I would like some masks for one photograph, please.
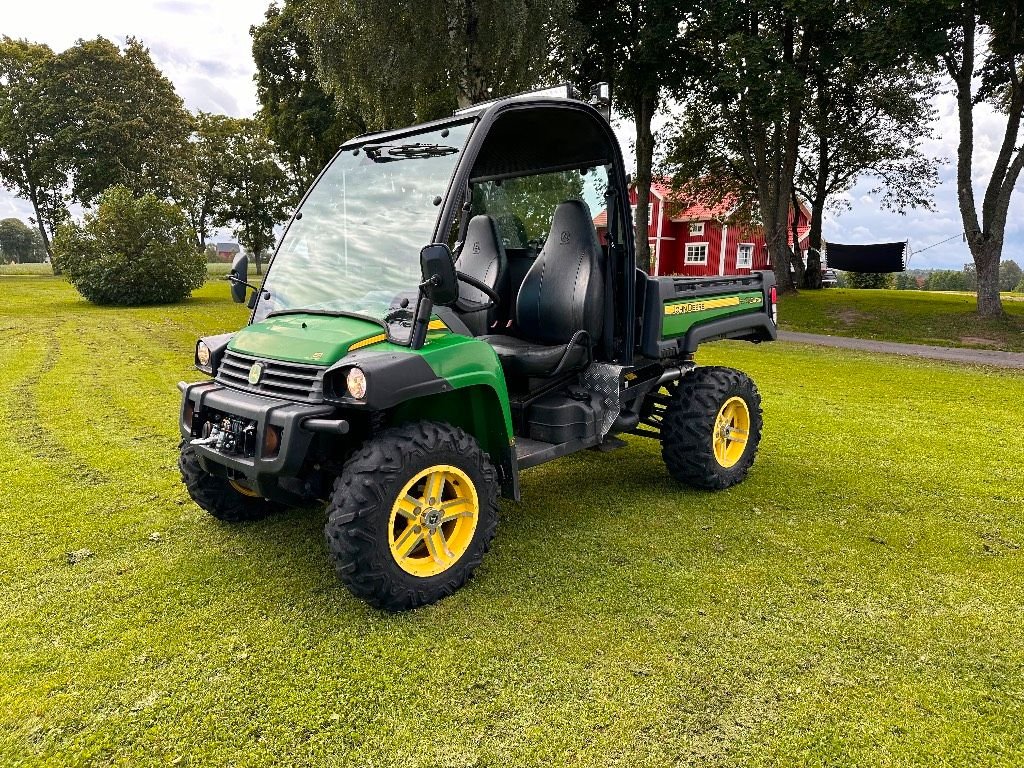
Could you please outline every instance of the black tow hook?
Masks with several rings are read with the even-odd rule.
[[[340,435],[344,435],[349,432],[350,426],[346,420],[340,419],[330,419],[310,418],[303,421],[301,425],[304,429],[313,432]]]

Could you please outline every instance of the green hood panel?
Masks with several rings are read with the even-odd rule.
[[[229,344],[229,349],[243,354],[298,363],[327,366],[332,365],[347,354],[351,346],[383,334],[381,326],[371,321],[348,317],[327,316],[311,314],[291,314],[269,318],[239,330]]]

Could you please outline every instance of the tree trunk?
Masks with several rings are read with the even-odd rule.
[[[982,317],[1000,317],[1004,315],[999,291],[999,269],[1009,204],[1013,189],[1024,165],[1024,151],[1017,149],[1017,139],[1024,110],[1024,88],[1018,76],[1013,76],[1006,112],[1007,120],[1003,138],[984,196],[982,215],[979,220],[973,185],[974,117],[975,95],[972,90],[974,72],[977,22],[973,5],[964,6],[961,24],[962,39],[959,60],[952,52],[944,56],[947,71],[955,84],[960,137],[957,156],[957,189],[959,206],[964,226],[964,233],[975,263],[977,275],[977,312]]]
[[[637,198],[636,215],[634,223],[637,267],[647,273],[651,272],[651,254],[649,238],[649,205],[654,149],[654,140],[651,124],[657,104],[657,93],[641,93],[635,101],[633,111],[636,124],[636,139],[637,171],[635,181]]]
[[[821,257],[823,216],[822,212],[823,204],[816,200],[812,203],[812,207],[809,233],[808,237],[807,266],[803,283],[804,287],[810,289],[822,289],[822,262]]]
[[[799,219],[799,201],[797,196],[796,189],[792,189],[791,196],[793,207],[789,217],[792,241],[791,262],[794,268],[794,281],[796,286],[804,286],[806,269],[799,242],[799,229],[798,225]]]
[[[458,109],[465,108],[481,101],[485,101],[489,95],[487,92],[479,40],[480,16],[473,0],[464,0],[464,38],[461,42],[465,47],[463,62],[463,70],[459,78],[457,100]]]
[[[971,249],[977,272],[977,304],[978,314],[984,317],[1001,317],[1004,313],[1000,296],[999,271],[1001,253],[1003,244],[1001,240],[989,240],[976,249],[972,244]]]
[[[38,201],[34,197],[31,201],[38,230],[40,234],[46,253],[50,260],[52,275],[57,276],[62,275],[62,271],[53,255],[52,244],[39,209]]]
[[[793,292],[794,286],[790,269],[790,261],[788,243],[788,237],[785,224],[771,226],[765,221],[765,236],[772,268],[775,274],[777,286],[780,292]]]
[[[822,289],[822,243],[823,213],[829,193],[828,182],[830,171],[830,160],[827,136],[822,133],[818,135],[818,161],[813,198],[811,202],[811,217],[808,237],[807,268],[803,283],[805,289]],[[819,83],[819,111],[826,109],[823,86]]]

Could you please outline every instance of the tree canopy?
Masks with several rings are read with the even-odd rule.
[[[227,138],[227,151],[223,173],[223,196],[214,218],[216,226],[229,226],[240,243],[255,259],[258,274],[261,270],[262,259],[275,242],[274,227],[285,220],[295,200],[293,185],[277,157],[272,144],[255,119],[234,120],[234,129]]]
[[[52,236],[57,225],[66,219],[68,215],[64,198],[68,169],[68,158],[56,136],[53,126],[59,122],[59,106],[52,92],[56,56],[48,46],[5,37],[0,40],[0,184],[32,205],[34,220],[45,248],[50,253]]]
[[[573,5],[572,21],[563,27],[560,45],[574,82],[586,86],[603,80],[610,83],[614,102],[621,113],[635,122],[636,173],[634,178],[637,194],[636,221],[647,222],[655,145],[652,124],[655,114],[663,107],[668,92],[681,81],[691,61],[693,40],[689,33],[696,4],[688,0],[649,0],[642,2],[627,0],[578,0]],[[638,266],[650,270],[650,247],[646,226],[639,225],[634,229]]]
[[[0,261],[13,261],[17,263],[42,262],[46,254],[39,232],[30,227],[17,218],[6,218],[0,221]]]
[[[257,68],[256,81],[262,123],[300,189],[307,187],[345,140],[368,130],[357,93],[345,91],[338,96],[325,90],[318,79],[311,41],[302,23],[305,4],[299,0],[292,0],[283,6],[272,3],[262,25],[251,27],[253,56]]]
[[[453,109],[524,90],[546,81],[552,70],[550,39],[554,25],[565,9],[567,0],[400,0],[389,4],[365,0],[307,0],[299,5],[321,80],[340,103],[354,106],[369,130],[400,126],[452,114]]]

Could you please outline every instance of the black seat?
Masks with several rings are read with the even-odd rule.
[[[492,217],[485,215],[477,215],[471,219],[467,227],[465,241],[456,265],[459,271],[483,282],[501,295],[507,294],[508,273],[506,252],[499,236],[496,223]],[[475,337],[486,334],[499,317],[502,309],[500,305],[484,310],[475,307],[492,301],[483,292],[461,281],[460,286],[460,299],[456,306],[464,323],[469,327]]]
[[[593,345],[599,342],[603,328],[604,257],[588,206],[583,201],[571,200],[559,204],[554,213],[548,238],[521,285],[515,304],[515,330],[518,336],[492,335],[481,337],[495,348],[506,373],[534,377],[550,376],[557,371],[578,369],[588,363]]]

